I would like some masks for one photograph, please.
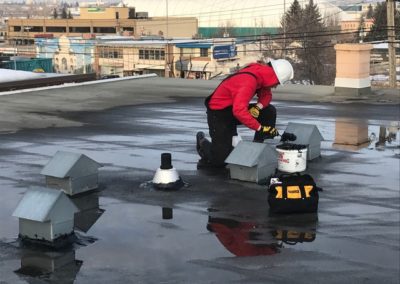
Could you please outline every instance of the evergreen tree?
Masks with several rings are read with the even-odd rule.
[[[71,12],[69,9],[68,14],[68,19],[73,19],[73,17]]]
[[[372,18],[375,22],[368,33],[365,38],[365,41],[378,41],[387,39],[387,9],[386,2],[378,3],[374,10]],[[395,35],[396,40],[400,40],[400,12],[395,8],[395,31],[396,37]]]
[[[302,30],[303,12],[303,10],[300,5],[298,1],[299,0],[294,0],[288,11],[285,13],[281,20],[281,27],[284,31],[286,35],[287,43],[289,44],[294,41],[298,39],[300,34]]]
[[[373,16],[373,9],[371,4],[369,4],[368,9],[366,15],[366,19],[371,19]]]
[[[288,51],[285,55],[293,62],[295,71],[295,80],[306,81],[312,84],[332,84],[335,76],[335,52],[331,42],[332,38],[324,35],[328,30],[337,29],[337,26],[333,27],[331,26],[327,27],[324,22],[317,5],[311,0],[310,0],[303,10],[298,1],[294,0],[288,11],[284,15],[281,20],[281,28],[285,27],[286,36],[281,48]],[[291,49],[287,49],[286,46],[294,42],[300,44],[301,48]]]
[[[324,51],[321,47],[323,46],[324,42],[323,34],[325,30],[325,27],[323,23],[322,18],[317,5],[315,4],[313,0],[309,0],[309,3],[305,7],[303,13],[303,19],[301,27],[303,31],[302,42],[302,52],[300,52],[299,56],[302,60],[304,67],[304,74],[311,84],[321,84],[323,80],[323,59],[322,61]]]
[[[58,15],[57,8],[54,8],[53,11],[53,18],[56,19],[58,18]]]
[[[68,17],[67,10],[65,6],[62,8],[62,12],[61,17],[63,19],[67,19]]]

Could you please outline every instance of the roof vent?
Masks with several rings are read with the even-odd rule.
[[[41,171],[41,174],[45,176],[46,180],[46,186],[49,188],[61,189],[69,196],[93,190],[98,188],[98,168],[102,167],[102,165],[82,154],[62,151],[57,151],[56,153]]]
[[[184,184],[177,171],[172,165],[171,158],[171,153],[161,153],[161,166],[157,170],[154,176],[152,181],[153,185],[156,189],[167,190],[176,190],[181,188]]]

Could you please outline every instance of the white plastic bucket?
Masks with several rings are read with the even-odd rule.
[[[278,153],[278,170],[285,172],[291,173],[304,171],[306,169],[307,161],[307,146],[303,145],[280,144],[282,145],[276,145],[276,149]]]

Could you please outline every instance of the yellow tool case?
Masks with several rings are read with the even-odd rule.
[[[317,193],[323,189],[317,187],[312,177],[307,174],[294,173],[292,174],[283,174],[278,177],[271,178],[271,182],[269,186],[269,190],[268,201],[271,213],[307,213],[316,212],[318,209],[319,194]]]

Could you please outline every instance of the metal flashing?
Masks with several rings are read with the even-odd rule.
[[[290,142],[294,144],[298,144],[307,145],[312,144],[312,142],[319,142],[325,140],[316,125],[298,123],[294,123],[290,122],[285,130],[286,133],[292,133],[296,135],[296,139],[297,140]]]
[[[72,177],[82,176],[86,176],[90,174],[97,173],[98,168],[103,166],[85,155],[77,153],[67,152],[61,151],[57,151],[53,157],[44,167],[41,172],[42,175],[50,176],[59,178]]]
[[[269,157],[271,157],[271,161],[274,162],[277,160],[277,156],[276,151],[272,147],[267,144],[263,143],[258,143],[243,141],[241,141],[230,154],[225,161],[226,163],[231,164],[239,165],[248,167],[252,167],[257,165],[259,166],[269,164]]]
[[[73,214],[79,211],[76,207],[66,196],[62,191],[58,190],[50,189],[42,187],[37,187],[27,191],[24,195],[22,199],[13,213],[12,216],[29,220],[41,222],[51,221],[52,216],[52,212],[56,204],[60,202],[60,206],[64,207],[68,207],[68,211],[60,210],[54,210],[57,211],[55,215],[59,214],[62,215],[66,214],[66,212],[71,211]]]

